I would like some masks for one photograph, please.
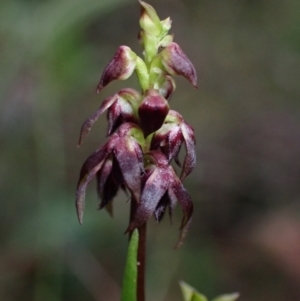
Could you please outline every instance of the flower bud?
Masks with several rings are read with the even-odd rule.
[[[99,83],[97,87],[97,94],[109,83],[114,80],[125,80],[131,76],[136,66],[136,60],[137,56],[129,47],[125,46],[120,46],[113,58],[106,67],[102,75]]]
[[[190,81],[193,85],[193,86],[197,88],[197,76],[196,71],[193,65],[177,43],[171,42],[160,54],[162,60],[162,64],[166,70],[170,75],[181,75],[183,76]]]
[[[171,21],[170,17],[166,18],[166,19],[161,21],[161,25],[162,25],[164,31],[167,32],[171,29],[172,19]]]
[[[150,133],[151,133],[159,129],[163,123],[169,111],[169,106],[167,100],[159,94],[157,90],[153,89],[149,89],[146,94],[146,96],[139,107],[138,112],[140,119],[140,124],[146,138]]]
[[[166,47],[173,42],[173,35],[166,35],[158,44],[159,47],[163,47],[164,49]]]
[[[156,12],[152,6],[142,1],[139,1],[142,7],[140,21],[140,25],[143,30],[147,33],[155,36],[159,36],[161,33],[163,29],[163,27],[159,18]]]

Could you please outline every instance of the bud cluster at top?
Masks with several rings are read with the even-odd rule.
[[[128,78],[135,72],[137,76],[141,91],[137,91],[131,88],[125,88],[104,100],[96,112],[91,115],[82,125],[79,141],[80,144],[100,115],[106,111],[108,121],[107,142],[89,156],[82,166],[76,192],[76,206],[79,220],[82,224],[85,199],[85,192],[88,184],[95,176],[97,183],[97,190],[100,200],[100,208],[105,208],[112,214],[112,202],[120,188],[130,193],[131,200],[137,204],[137,209],[126,231],[130,231],[141,226],[153,215],[157,221],[161,220],[167,210],[171,216],[177,202],[181,205],[183,212],[181,229],[185,229],[191,219],[193,208],[193,204],[189,195],[183,186],[182,181],[192,170],[196,164],[194,131],[178,112],[170,109],[169,100],[175,89],[174,75],[182,75],[191,82],[193,86],[197,88],[197,75],[193,65],[181,49],[179,45],[173,42],[173,36],[168,33],[171,27],[171,19],[160,20],[153,7],[143,1],[139,1],[141,6],[140,28],[139,40],[143,48],[143,59],[126,46],[120,46],[112,59],[104,70],[97,88],[98,94],[106,85],[115,80],[124,80]],[[185,148],[185,156],[182,165],[177,157],[183,144]],[[181,173],[178,177],[171,164],[173,159],[181,169]]]

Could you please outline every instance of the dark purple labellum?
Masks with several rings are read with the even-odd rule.
[[[159,129],[162,125],[169,111],[169,106],[167,100],[158,93],[157,90],[152,89],[147,91],[147,95],[146,96],[139,107],[138,112],[140,120],[140,124],[145,136],[146,137],[153,132]]]

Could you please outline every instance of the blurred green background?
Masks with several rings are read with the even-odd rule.
[[[161,18],[172,17],[175,39],[194,63],[199,77],[199,90],[194,90],[186,80],[177,77],[177,89],[171,101],[172,108],[179,111],[196,130],[198,163],[191,176],[184,182],[195,203],[195,212],[192,226],[183,248],[172,250],[177,238],[181,214],[179,207],[172,226],[167,219],[158,225],[153,220],[149,224],[147,286],[148,300],[181,301],[178,280],[183,279],[210,297],[226,292],[239,291],[243,301],[300,301],[300,219],[299,215],[300,193],[300,17],[300,2],[296,0],[151,0]],[[48,301],[77,300],[118,301],[128,239],[123,234],[127,226],[129,210],[126,196],[121,193],[115,201],[113,220],[105,211],[97,212],[97,196],[92,182],[88,191],[84,225],[78,226],[74,203],[75,188],[81,164],[90,153],[105,141],[106,121],[104,116],[98,121],[80,149],[76,147],[81,124],[100,104],[104,98],[115,93],[123,87],[138,87],[134,77],[125,82],[113,82],[98,95],[94,92],[103,69],[120,45],[124,44],[141,54],[137,39],[139,8],[137,0],[1,0],[0,5],[0,179],[1,202],[0,221],[0,301]]]

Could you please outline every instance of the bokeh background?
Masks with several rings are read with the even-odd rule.
[[[185,79],[177,78],[177,90],[171,101],[172,108],[179,111],[196,130],[198,163],[193,173],[184,182],[195,203],[195,212],[192,227],[183,247],[176,251],[172,249],[176,241],[181,215],[179,207],[172,226],[166,218],[161,224],[149,223],[147,286],[147,300],[181,301],[178,280],[183,279],[210,297],[226,292],[240,291],[242,301],[300,301],[300,219],[299,215],[300,193],[300,17],[300,2],[296,0],[149,0],[161,18],[172,17],[175,39],[194,63],[199,77],[199,89],[195,90]],[[113,220],[105,211],[97,211],[98,202],[93,182],[88,190],[84,224],[80,227],[77,221],[74,204],[75,188],[81,164],[90,153],[105,141],[106,121],[104,115],[96,124],[80,149],[76,147],[80,127],[83,121],[98,107],[104,98],[115,93],[123,87],[138,87],[134,77],[125,82],[113,82],[96,96],[95,89],[102,71],[120,44],[126,44],[140,55],[140,48],[137,41],[139,8],[137,0],[1,0],[0,5],[0,181],[1,201],[0,224],[0,301],[50,301],[77,300],[118,301],[128,239],[123,234],[127,226],[129,210],[126,196],[121,193],[115,201]]]

